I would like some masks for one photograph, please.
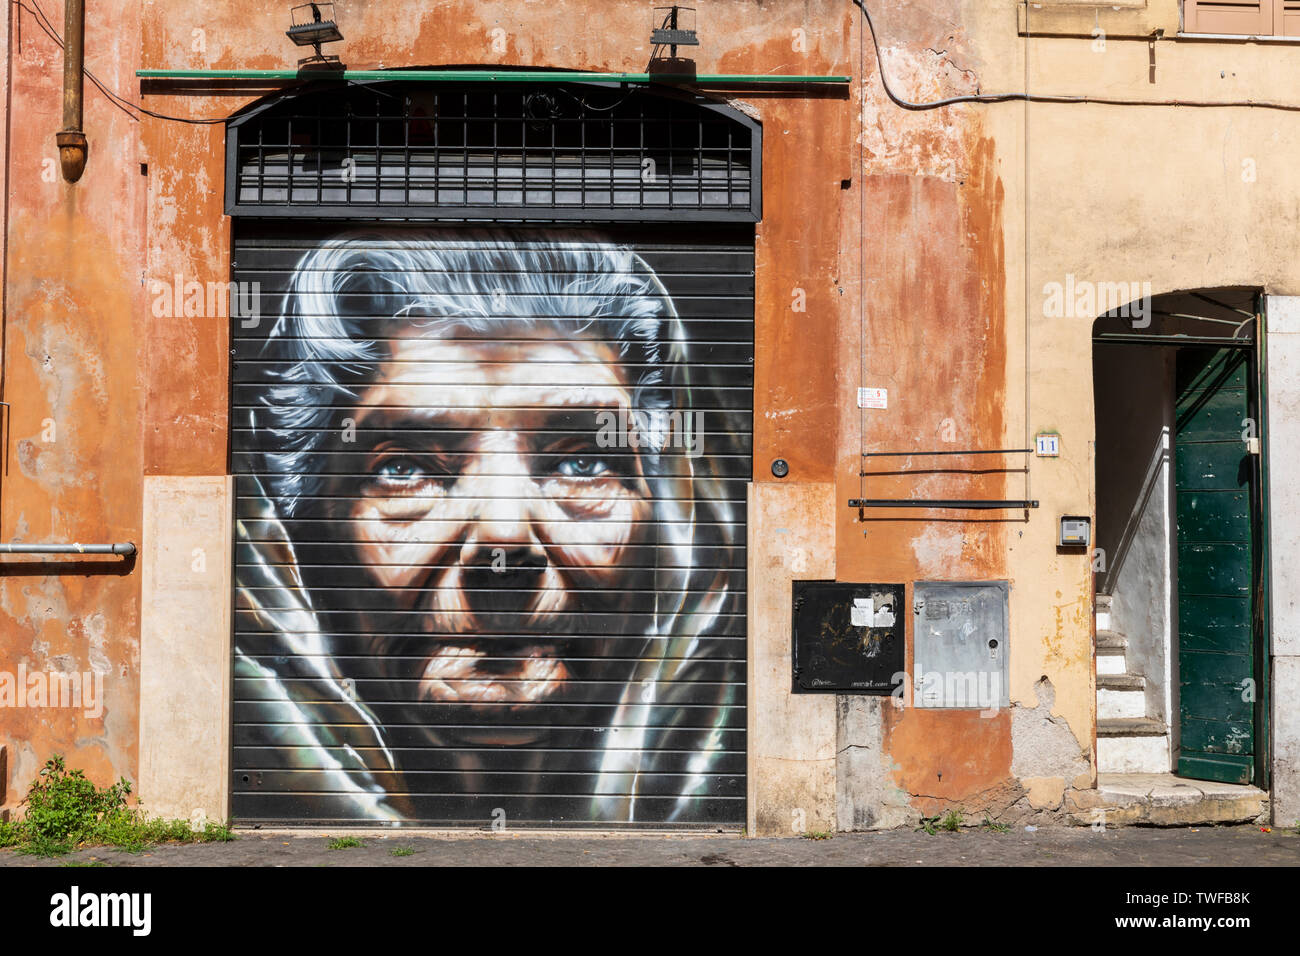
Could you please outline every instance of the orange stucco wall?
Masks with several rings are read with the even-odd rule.
[[[1001,447],[1022,416],[1007,409],[1008,341],[1005,318],[1004,181],[990,133],[976,110],[903,115],[885,101],[853,7],[839,0],[716,0],[700,9],[699,73],[852,74],[851,88],[730,92],[728,99],[764,124],[764,218],[757,228],[755,480],[768,482],[773,458],[790,462],[789,483],[834,483],[836,577],[851,581],[1008,578],[1008,545],[1024,526],[1004,516],[859,515],[845,504],[858,494],[1021,497],[1016,474],[861,475],[861,451],[896,448]],[[4,399],[11,404],[0,535],[7,540],[139,540],[144,475],[222,475],[226,470],[229,335],[225,318],[159,317],[151,307],[151,280],[226,281],[230,271],[230,220],[223,215],[224,127],[131,116],[87,83],[88,169],[78,185],[48,180],[60,107],[60,51],[27,10],[10,5]],[[140,576],[114,559],[74,563],[7,557],[0,575],[0,646],[4,660],[39,668],[108,666],[105,715],[98,720],[49,711],[0,713],[0,742],[9,747],[10,806],[48,753],[59,749],[100,780],[136,773]],[[649,4],[624,0],[548,2],[340,3],[346,40],[337,49],[350,68],[505,65],[641,72],[649,59]],[[136,68],[286,68],[299,54],[284,36],[288,7],[224,0],[198,5],[105,0],[90,6],[86,43],[88,67],[109,87],[155,111],[189,119],[224,118],[271,90],[243,84],[139,82]],[[941,713],[907,714],[885,728],[896,784],[926,810],[936,797],[959,800],[997,789],[1010,775],[1011,721]],[[974,87],[956,0],[920,11],[897,1],[878,5],[889,20],[900,71],[913,79],[931,72],[951,89]],[[889,409],[860,413],[853,398],[859,385],[889,388]],[[56,422],[57,440],[40,438],[47,418]],[[800,289],[807,308],[791,308]]]
[[[6,541],[101,542],[139,540],[142,463],[141,420],[146,374],[139,354],[148,334],[143,286],[146,179],[140,173],[138,123],[87,85],[86,124],[92,158],[82,182],[68,186],[59,175],[54,133],[61,125],[61,52],[31,13],[11,4],[7,9],[6,157],[3,400],[10,404],[0,496],[0,533]],[[0,745],[6,746],[10,786],[5,803],[15,803],[50,752],[59,750],[101,782],[134,774],[137,760],[139,577],[118,558],[36,558],[12,556],[0,559],[0,644],[5,670],[99,671],[104,674],[103,714],[92,718],[77,710],[9,708],[0,713]],[[140,8],[135,3],[108,3],[93,12],[87,30],[88,65],[107,86],[129,92],[138,48]],[[62,26],[62,7],[50,7],[49,14]]]

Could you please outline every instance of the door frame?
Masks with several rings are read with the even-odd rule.
[[[1261,291],[1256,298],[1256,341],[1252,356],[1255,366],[1256,421],[1260,444],[1256,474],[1258,489],[1257,512],[1254,516],[1259,537],[1257,550],[1259,570],[1258,598],[1255,608],[1255,633],[1258,643],[1256,654],[1256,732],[1255,787],[1271,791],[1272,739],[1271,729],[1272,671],[1271,664],[1272,624],[1271,512],[1270,491],[1268,420],[1267,339],[1268,324],[1267,307],[1268,297]]]
[[[1272,631],[1268,409],[1267,353],[1267,296],[1262,288],[1254,292],[1254,333],[1249,341],[1231,337],[1136,333],[1098,333],[1095,324],[1091,338],[1094,346],[1101,343],[1167,348],[1206,346],[1248,350],[1248,410],[1255,421],[1260,447],[1254,463],[1255,492],[1251,504],[1255,598],[1252,617],[1253,665],[1256,695],[1253,712],[1256,735],[1252,786],[1268,791],[1271,787],[1272,738],[1271,729],[1271,661]],[[1169,542],[1172,583],[1169,612],[1172,677],[1168,693],[1171,718],[1178,713],[1180,697],[1177,668],[1178,640],[1176,478],[1174,463],[1176,435],[1170,434],[1171,538]],[[1173,719],[1169,728],[1171,771],[1176,773],[1179,738],[1177,719]],[[1095,455],[1093,477],[1094,498],[1097,479]],[[1178,290],[1170,294],[1175,295],[1198,290]]]

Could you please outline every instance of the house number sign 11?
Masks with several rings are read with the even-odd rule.
[[[1036,435],[1036,456],[1041,457],[1059,457],[1060,451],[1060,434],[1053,432],[1041,432]]]

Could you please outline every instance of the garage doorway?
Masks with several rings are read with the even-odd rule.
[[[753,225],[758,215],[757,123],[714,104],[642,91],[503,88],[413,90],[385,84],[287,99],[233,123],[227,205],[236,217],[233,280],[260,289],[263,314],[232,318],[231,471],[236,476],[232,814],[241,822],[518,826],[741,827],[745,818],[746,486],[752,476]]]

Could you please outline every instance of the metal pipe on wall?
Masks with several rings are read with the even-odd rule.
[[[64,60],[63,81],[63,128],[56,135],[63,177],[69,183],[77,183],[84,171],[87,155],[87,140],[82,129],[84,96],[84,0],[65,0]],[[0,554],[34,554],[119,555],[127,559],[136,555],[137,547],[132,541],[101,544],[60,543],[0,543]],[[0,402],[7,412],[7,403]]]
[[[83,130],[84,38],[85,0],[65,0],[64,60],[63,81],[63,129],[56,134],[63,178],[70,183],[76,183],[84,173],[87,157],[87,140]]]
[[[112,554],[127,557],[135,555],[137,549],[133,542],[120,542],[108,544],[84,544],[36,543],[32,544],[16,543],[0,543],[0,554],[87,554],[91,555]]]

